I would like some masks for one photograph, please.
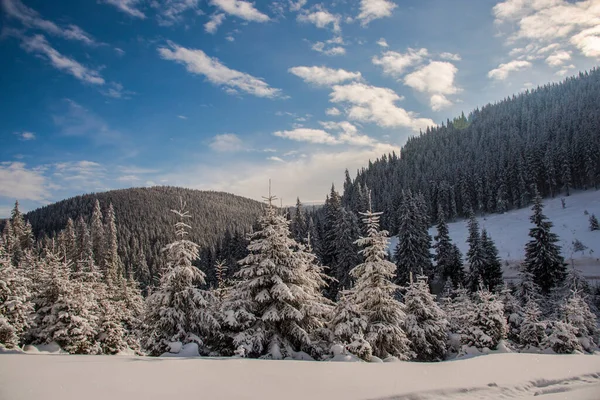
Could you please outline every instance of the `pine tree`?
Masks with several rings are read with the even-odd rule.
[[[472,212],[468,224],[469,235],[467,241],[469,245],[469,249],[467,253],[467,259],[469,266],[469,275],[468,280],[470,291],[476,291],[479,285],[480,280],[482,279],[486,264],[486,259],[479,231],[479,225],[473,213]]]
[[[445,314],[435,301],[429,290],[426,277],[420,275],[415,282],[411,282],[404,297],[406,317],[404,325],[407,337],[410,341],[410,346],[415,355],[415,359],[419,361],[440,361],[445,359],[448,323]]]
[[[94,263],[93,251],[91,235],[87,225],[83,218],[81,215],[76,224],[76,254],[74,262],[77,264],[75,268],[77,271],[90,270],[90,265]]]
[[[291,226],[292,228],[292,233],[294,238],[297,242],[302,243],[306,239],[308,232],[308,227],[305,214],[303,210],[302,205],[299,198],[297,198],[296,206]]]
[[[325,219],[323,229],[323,234],[321,237],[321,243],[322,260],[323,264],[332,267],[337,264],[335,244],[336,240],[336,236],[335,227],[336,223],[339,219],[339,214],[341,211],[341,200],[340,196],[333,185],[332,185],[330,193],[326,199],[325,206]]]
[[[484,284],[490,291],[495,291],[497,287],[503,284],[503,274],[500,259],[498,255],[498,251],[493,241],[484,228],[481,234],[481,244],[483,253],[485,260],[484,268],[483,268],[481,276]]]
[[[474,305],[474,311],[471,316],[469,331],[466,338],[466,343],[471,346],[481,349],[486,347],[493,350],[496,349],[500,341],[506,338],[507,332],[507,325],[504,316],[503,304],[496,296],[484,288],[480,288],[475,294],[476,298]]]
[[[591,214],[589,218],[589,226],[591,231],[595,231],[600,230],[600,225],[598,220],[595,214]]]
[[[524,316],[523,308],[520,301],[514,296],[510,286],[504,285],[500,293],[500,299],[504,305],[504,313],[507,323],[507,338],[515,343],[520,343],[520,337],[521,325],[523,321],[523,314]]]
[[[33,311],[33,306],[29,299],[31,295],[29,290],[30,284],[29,280],[24,276],[24,271],[18,268],[13,266],[9,257],[0,244],[0,344],[4,345],[9,348],[17,347],[23,340],[25,332],[31,327],[31,315]]]
[[[14,265],[18,265],[18,264],[22,257],[24,251],[22,243],[22,238],[24,237],[25,229],[25,222],[22,214],[19,209],[19,203],[17,200],[13,209],[11,212],[10,225],[10,229],[12,230],[11,247],[11,252],[12,260]]]
[[[382,212],[375,213],[370,210],[362,213],[367,235],[356,240],[357,245],[362,247],[361,253],[365,261],[356,267],[350,272],[355,281],[355,285],[350,292],[351,299],[358,307],[362,315],[367,321],[367,330],[364,337],[371,346],[373,354],[380,358],[394,356],[402,360],[410,359],[413,355],[410,349],[410,343],[402,327],[405,318],[404,305],[395,299],[395,295],[399,287],[393,283],[395,265],[386,259],[386,252],[388,245],[388,232],[384,230],[379,231],[379,219]]]
[[[350,274],[351,269],[361,262],[361,258],[358,252],[359,250],[355,243],[360,235],[360,228],[358,224],[358,219],[355,214],[341,207],[335,226],[335,241],[334,243],[336,264],[331,266],[334,278],[337,280],[331,283],[328,290],[329,298],[335,299],[338,291],[339,290],[349,289],[352,285],[352,280]]]
[[[119,286],[124,278],[123,264],[118,253],[118,237],[114,209],[111,202],[108,209],[104,230],[105,234],[105,259],[104,263],[105,267],[105,277],[106,281],[109,286]]]
[[[542,347],[547,348],[551,348],[556,354],[569,354],[578,351],[582,351],[583,349],[576,335],[577,331],[575,327],[568,322],[558,321],[552,321],[549,334],[546,341],[543,343]]]
[[[44,259],[44,265],[33,301],[36,309],[34,327],[32,334],[36,343],[45,344],[55,342],[64,350],[71,354],[96,354],[100,349],[95,339],[97,326],[96,306],[90,289],[82,282],[70,279],[70,264],[60,260],[56,254],[48,252]]]
[[[519,343],[523,348],[532,347],[536,347],[541,348],[543,344],[547,341],[546,329],[547,325],[546,322],[541,319],[542,314],[538,305],[534,299],[530,299],[526,304],[523,310],[523,319],[520,325]]]
[[[597,324],[597,318],[591,311],[587,303],[581,295],[580,291],[574,290],[571,295],[561,307],[562,317],[563,321],[569,324],[575,328],[575,334],[584,350],[591,352],[597,347],[597,341],[599,330]]]
[[[452,244],[449,233],[448,226],[445,220],[445,216],[441,207],[438,212],[437,235],[436,233],[434,247],[436,251],[434,258],[436,265],[436,269],[439,279],[445,283],[449,278],[455,288],[464,282],[465,275],[462,260],[462,256],[456,246]]]
[[[191,264],[199,257],[198,245],[186,239],[190,227],[185,221],[192,216],[185,210],[185,203],[182,202],[180,209],[172,211],[180,218],[175,225],[177,240],[166,246],[163,251],[167,254],[167,262],[166,269],[160,279],[160,285],[146,298],[146,312],[144,317],[145,327],[143,347],[152,355],[159,355],[168,350],[170,342],[180,342],[184,344],[194,342],[203,347],[206,338],[220,330],[219,324],[213,314],[211,307],[214,302],[212,293],[197,288],[197,285],[205,285],[205,274]]]
[[[424,213],[422,201],[418,196],[414,196],[410,191],[403,192],[403,200],[400,207],[398,224],[399,228],[398,239],[398,243],[395,250],[394,256],[397,268],[397,277],[396,282],[400,285],[405,285],[409,283],[411,273],[415,276],[422,274],[430,276],[433,270],[432,261],[432,256],[430,252],[431,240],[427,230],[426,216]]]
[[[530,221],[536,226],[530,229],[529,235],[532,239],[527,244],[525,250],[525,259],[524,263],[526,268],[533,276],[534,281],[541,289],[543,293],[549,293],[551,289],[557,286],[566,277],[566,265],[560,251],[560,247],[556,244],[559,240],[556,234],[552,233],[551,229],[553,225],[542,212],[543,206],[541,197],[537,193],[532,209],[534,214],[530,217]]]
[[[61,256],[65,261],[69,263],[76,268],[77,258],[77,239],[73,220],[69,217],[65,228],[61,234],[61,241],[60,246]]]
[[[104,231],[103,216],[101,210],[99,201],[96,199],[92,215],[90,232],[91,234],[95,264],[103,271],[105,270],[105,262],[106,244]]]
[[[361,313],[359,307],[353,302],[350,290],[340,291],[339,298],[331,314],[329,325],[335,342],[346,343],[351,343],[357,335],[363,337],[367,329],[367,322]]]
[[[323,305],[324,299],[320,293],[324,283],[320,269],[316,264],[316,257],[305,251],[303,246],[291,238],[287,220],[278,214],[272,204],[275,197],[270,195],[266,199],[268,203],[264,214],[259,220],[260,228],[250,235],[249,255],[240,261],[241,269],[235,274],[236,282],[224,304],[224,323],[232,332],[234,348],[244,348],[244,353],[252,357],[263,357],[277,359],[292,356],[293,352],[302,350],[313,354],[319,350],[313,347],[311,337],[314,332],[323,327],[324,321],[321,316],[328,311]]]

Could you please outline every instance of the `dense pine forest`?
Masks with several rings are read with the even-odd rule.
[[[373,162],[358,172],[354,181],[347,172],[343,192],[343,205],[356,212],[364,208],[365,197],[368,190],[372,193],[374,206],[384,212],[381,225],[395,235],[400,228],[397,211],[400,206],[403,190],[423,193],[431,223],[437,221],[440,208],[448,220],[469,216],[470,212],[481,213],[494,213],[527,206],[533,198],[532,188],[533,184],[543,197],[566,196],[574,189],[591,189],[600,187],[600,69],[596,68],[565,80],[529,90],[496,103],[487,105],[447,122],[441,126],[428,129],[420,135],[409,139],[399,154],[388,154]]]
[[[100,202],[101,212],[106,212],[110,204],[114,206],[115,222],[118,233],[118,252],[127,270],[138,276],[144,286],[151,284],[150,277],[157,277],[162,264],[161,249],[168,243],[171,236],[171,222],[163,210],[176,208],[180,198],[185,201],[192,216],[193,226],[189,233],[189,239],[197,243],[203,248],[213,248],[224,240],[227,247],[232,240],[243,242],[245,235],[260,214],[263,206],[260,202],[222,192],[202,191],[172,187],[154,187],[117,190],[74,197],[28,212],[24,217],[30,224],[35,239],[44,240],[53,237],[66,227],[69,217],[75,224],[81,216],[86,223],[90,224],[96,200]],[[139,270],[139,265],[147,265],[150,275],[144,276],[144,272]]]
[[[331,360],[342,355],[368,361],[388,359],[434,361],[506,347],[515,351],[568,353],[597,351],[600,339],[597,321],[599,289],[590,286],[577,270],[567,265],[551,220],[544,214],[544,196],[568,196],[572,189],[596,190],[599,183],[600,71],[594,70],[556,85],[550,85],[483,108],[411,139],[398,155],[387,155],[360,171],[354,182],[347,173],[343,196],[332,186],[321,209],[304,210],[300,199],[292,210],[277,208],[270,192],[265,204],[223,193],[168,188],[130,189],[76,197],[23,215],[16,204],[0,235],[0,343],[8,347],[55,343],[70,354],[115,354],[127,352],[157,356],[165,353],[262,358]],[[530,228],[518,284],[505,284],[499,255],[493,239],[478,223],[475,214],[506,211],[518,207],[530,207]],[[463,255],[449,236],[447,221],[466,216],[469,250]],[[600,236],[596,215],[589,215],[589,230]],[[399,237],[397,247],[389,249],[389,234]],[[432,238],[427,229],[435,222],[437,234]]]

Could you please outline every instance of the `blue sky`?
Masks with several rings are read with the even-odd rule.
[[[272,178],[274,191],[288,205],[298,196],[306,202],[322,201],[332,182],[341,183],[345,167],[353,173],[379,155],[399,149],[407,139],[422,129],[517,92],[597,66],[600,55],[600,1],[526,0],[418,0],[277,1],[211,0],[89,0],[79,1],[1,0],[0,69],[0,217],[7,216],[16,198],[26,210],[82,193],[137,186],[170,185],[219,190],[259,199]]]

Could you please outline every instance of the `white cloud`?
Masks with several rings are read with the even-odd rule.
[[[409,47],[406,53],[400,53],[392,51],[385,51],[380,58],[376,56],[372,58],[372,63],[381,66],[385,74],[394,76],[398,76],[404,73],[406,69],[412,66],[420,64],[428,55],[427,49],[423,48],[416,50]]]
[[[105,3],[115,6],[118,10],[127,14],[132,17],[143,19],[146,18],[145,14],[135,7],[142,1],[140,0],[104,0]]]
[[[116,53],[120,56],[121,56],[125,55],[125,51],[120,48],[116,47],[114,49]]]
[[[293,130],[281,131],[277,131],[273,133],[276,136],[296,141],[313,143],[316,144],[327,144],[331,145],[338,144],[338,142],[335,137],[331,135],[327,132],[319,129],[298,128]]]
[[[169,47],[162,47],[158,48],[158,52],[163,59],[175,61],[186,66],[186,69],[191,73],[205,76],[210,82],[218,86],[224,86],[226,91],[230,92],[240,90],[249,94],[259,97],[275,98],[281,96],[281,90],[271,87],[263,80],[242,72],[228,68],[224,65],[216,58],[207,56],[201,49],[188,49],[169,42]]]
[[[575,46],[585,57],[600,57],[600,5],[597,0],[568,1],[564,0],[537,0],[533,1],[517,0],[507,0],[497,4],[493,9],[496,24],[502,28],[509,30],[508,43],[519,41],[529,42],[537,47],[546,45],[550,43],[562,46]]]
[[[363,83],[351,83],[346,85],[339,85],[333,86],[333,90],[330,96],[330,101],[334,103],[347,103],[351,106],[345,111],[349,118],[357,121],[372,122],[382,127],[407,127],[417,132],[421,129],[435,125],[431,119],[419,118],[415,113],[409,112],[402,108],[395,106],[396,102],[403,99],[391,89],[371,86]]]
[[[267,160],[278,162],[282,162],[281,163],[285,162],[284,160],[279,157],[275,156],[270,156],[272,157],[268,157]]]
[[[219,8],[226,13],[248,21],[257,22],[266,22],[270,20],[268,16],[262,13],[255,8],[253,3],[242,0],[211,0],[211,4]]]
[[[331,107],[333,108],[329,108],[325,110],[326,115],[333,116],[337,116],[341,115],[341,111],[337,108],[335,107]]]
[[[82,81],[96,85],[103,85],[105,81],[98,72],[84,66],[75,60],[64,56],[52,47],[50,45],[42,35],[36,35],[32,37],[22,37],[22,47],[28,52],[37,54],[41,56],[45,56],[52,66],[58,69],[66,72],[72,75]]]
[[[24,132],[18,134],[21,140],[27,141],[36,139],[36,135],[33,133],[28,131],[24,131]]]
[[[184,169],[161,177],[166,180],[165,184],[201,189],[221,190],[260,200],[268,191],[269,178],[271,179],[273,194],[283,200],[283,204],[293,204],[298,196],[304,203],[317,202],[322,202],[333,181],[337,187],[341,187],[344,177],[343,172],[345,167],[351,171],[355,171],[367,164],[369,160],[374,160],[383,154],[394,151],[399,152],[398,147],[385,144],[378,144],[371,147],[353,147],[346,149],[342,147],[328,147],[324,150],[311,151],[306,157],[300,156],[284,162],[273,162],[267,159],[262,162],[251,161],[234,161],[218,168],[211,164],[203,164],[195,166],[188,166]]]
[[[340,46],[336,46],[328,47],[326,42],[317,42],[313,44],[311,48],[316,51],[324,54],[330,56],[344,55],[346,52],[345,48]]]
[[[222,24],[225,19],[225,14],[223,13],[219,13],[217,14],[213,14],[210,18],[210,19],[204,26],[206,32],[213,34],[217,31],[218,27]]]
[[[514,60],[507,63],[501,64],[495,69],[488,72],[488,77],[494,79],[499,80],[503,80],[507,78],[510,72],[517,71],[529,68],[532,66],[531,62],[527,61],[518,60]]]
[[[23,162],[0,162],[0,196],[11,199],[30,200],[41,202],[46,201],[50,195],[48,191],[48,185],[46,179],[43,174],[43,171],[37,168],[29,169]]]
[[[577,68],[572,64],[562,67],[558,72],[557,70],[556,75],[560,76],[564,76],[570,72],[570,70]]]
[[[444,52],[440,54],[440,58],[443,59],[453,61],[459,61],[462,59],[460,55],[458,54],[446,52]]]
[[[233,134],[221,134],[213,137],[210,146],[213,150],[220,152],[232,152],[239,151],[243,149],[243,143],[241,139],[237,135]]]
[[[404,83],[408,86],[422,93],[426,93],[430,95],[430,105],[433,110],[437,111],[452,104],[453,103],[444,96],[458,93],[460,90],[455,86],[454,82],[455,76],[458,70],[454,65],[448,62],[432,61],[427,65],[422,67],[407,75],[404,79]]]
[[[2,0],[2,7],[8,16],[20,20],[22,24],[29,28],[35,28],[46,32],[52,35],[61,37],[70,40],[80,41],[89,45],[97,44],[92,36],[75,25],[69,25],[65,28],[57,26],[54,22],[41,18],[38,12],[26,6],[19,0]]]
[[[545,60],[547,64],[553,67],[558,67],[562,65],[572,58],[569,52],[562,50],[564,51],[557,51],[552,54],[545,59],[547,60]]]
[[[318,122],[326,129],[336,131],[341,131],[338,135],[336,139],[339,143],[347,143],[356,146],[373,146],[377,144],[377,141],[366,135],[360,134],[356,126],[347,121],[334,122],[332,121]]]
[[[389,47],[388,43],[387,42],[384,38],[380,38],[376,43],[380,46],[385,48]]]
[[[140,178],[138,176],[134,175],[126,175],[118,177],[117,176],[117,181],[122,182],[131,183],[135,182],[140,181]]]
[[[295,12],[300,10],[306,5],[307,1],[308,0],[298,0],[295,2],[291,0],[289,0],[289,5],[290,11]]]
[[[341,69],[332,69],[327,67],[321,66],[305,67],[307,66],[299,66],[288,69],[289,72],[303,79],[307,83],[323,86],[329,86],[351,80],[361,80],[361,72],[351,72]]]
[[[183,115],[179,115],[177,116],[179,119],[186,120],[189,118]]]
[[[198,8],[199,0],[161,0],[161,2],[155,1],[150,4],[154,7],[158,9],[157,18],[159,25],[166,26],[170,26],[182,22],[184,13],[191,10],[200,13]]]
[[[306,11],[302,13],[297,16],[297,21],[305,23],[311,23],[320,28],[327,28],[330,24],[334,32],[340,32],[340,25],[341,17],[330,13],[321,6],[319,4],[316,8],[311,11]]]
[[[390,17],[392,15],[392,11],[397,7],[392,1],[388,0],[361,0],[360,8],[360,12],[357,18],[361,21],[361,25],[364,26],[368,25],[373,20],[386,17]]]

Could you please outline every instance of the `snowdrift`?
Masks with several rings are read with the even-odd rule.
[[[355,363],[251,360],[245,359],[167,358],[14,354],[0,354],[0,398],[15,400],[43,399],[48,400],[86,399],[90,400],[153,399],[284,399],[288,400],[303,399],[473,399],[530,398],[544,394],[559,393],[556,398],[565,399],[598,400],[600,392],[600,355],[573,355],[495,354],[456,361],[437,363],[396,362],[392,363]]]

